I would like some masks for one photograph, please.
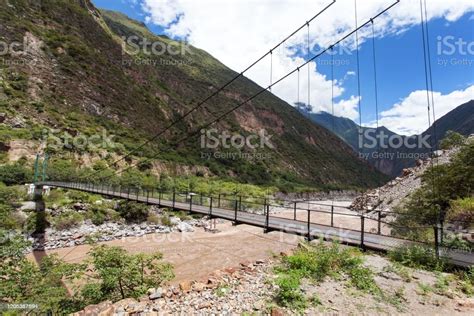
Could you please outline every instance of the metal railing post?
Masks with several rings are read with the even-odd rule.
[[[361,215],[361,237],[360,246],[362,250],[365,250],[364,240],[365,230],[365,219],[364,215]]]
[[[334,227],[334,205],[331,205],[331,227]]]
[[[140,190],[141,189],[137,188],[136,199],[137,203],[139,200],[139,194]]]
[[[149,190],[146,190],[147,194],[146,192],[146,201],[148,205],[149,203]]]
[[[436,224],[434,227],[435,248],[435,254],[437,259],[439,259],[440,255],[440,251],[439,246],[440,246],[439,239],[439,224]]]
[[[235,200],[234,209],[234,225],[238,224],[237,223],[237,218],[238,214],[237,216],[238,208],[238,202],[239,201]]]
[[[172,206],[173,212],[175,209],[175,199],[176,193],[174,188],[173,190],[173,197]]]
[[[219,192],[218,197],[218,208],[222,207],[221,206],[221,195]]]
[[[212,215],[213,200],[213,198],[211,195],[210,200],[209,213],[209,217],[213,216]]]
[[[190,207],[189,211],[191,212],[192,211],[192,207],[193,203],[192,205],[193,199],[193,195],[190,195]]]
[[[130,192],[131,190],[129,186],[127,189],[127,199],[130,199]]]
[[[295,222],[297,217],[296,216],[297,207],[297,203],[295,200],[294,205],[294,218]]]
[[[307,211],[307,240],[310,241],[311,241],[311,231],[310,226],[311,214],[310,216],[311,212],[309,208]]]
[[[239,211],[242,211],[242,196],[239,196],[239,208],[238,206]]]
[[[377,229],[378,235],[381,235],[381,212],[382,211],[378,210],[378,231]]]
[[[158,204],[161,205],[162,194],[162,190],[160,187],[158,197]]]
[[[265,232],[268,233],[269,231],[269,205],[266,200],[265,202],[266,206],[266,211],[265,228]]]

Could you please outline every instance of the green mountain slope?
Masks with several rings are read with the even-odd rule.
[[[11,52],[1,57],[0,106],[7,116],[23,118],[29,128],[6,129],[0,140],[8,146],[8,142],[20,138],[39,143],[45,126],[73,135],[96,135],[104,129],[115,136],[116,147],[103,150],[80,149],[76,148],[48,149],[54,159],[59,157],[78,160],[85,164],[84,154],[96,157],[107,163],[131,150],[160,131],[237,74],[204,51],[169,39],[164,36],[155,36],[141,23],[134,21],[119,13],[97,10],[89,0],[22,0],[14,1],[0,0],[0,35],[5,42],[22,42],[25,36],[31,44],[21,52]],[[249,97],[261,88],[249,79],[241,77],[198,110],[118,167],[123,168],[134,161],[148,157],[153,159],[153,164],[148,166],[153,173],[170,172],[161,164],[173,165],[176,172],[197,170],[201,173],[223,177],[233,177],[243,182],[270,183],[298,182],[315,187],[365,187],[378,185],[386,178],[363,161],[357,158],[349,146],[324,128],[313,124],[295,109],[269,92],[264,93],[225,118],[213,127],[232,134],[253,135],[264,129],[270,136],[274,148],[241,149],[202,149],[199,136],[178,144],[180,139]],[[149,42],[172,48],[173,52],[184,48],[185,54],[147,54],[152,44],[140,45],[140,51],[133,50],[144,38]],[[217,158],[202,158],[207,154],[213,154],[217,150],[249,155],[235,159]]]

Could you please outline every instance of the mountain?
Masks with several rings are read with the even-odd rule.
[[[115,158],[120,157],[161,131],[237,74],[206,52],[190,45],[152,34],[143,23],[132,20],[120,13],[96,9],[89,0],[0,0],[0,35],[5,43],[24,43],[22,49],[11,50],[0,58],[0,108],[11,128],[1,128],[0,142],[10,149],[22,144],[31,162],[34,150],[43,150],[39,142],[45,138],[45,130],[54,129],[62,141],[70,136],[84,135],[94,137],[105,132],[115,135],[113,147],[95,149],[69,145],[59,149],[47,147],[52,163],[61,159],[79,166],[92,166],[100,161],[109,165]],[[273,147],[228,149],[225,154],[236,154],[230,158],[215,154],[219,149],[202,148],[200,136],[179,143],[186,135],[198,131],[200,126],[227,111],[259,91],[261,87],[245,77],[240,77],[217,96],[134,154],[132,158],[110,167],[121,169],[133,162],[152,157],[153,164],[143,163],[142,167],[156,174],[192,174],[234,178],[244,182],[279,184],[288,182],[323,188],[376,186],[387,178],[355,155],[351,148],[327,130],[312,123],[291,106],[267,91],[213,125],[222,134],[225,130],[232,135],[253,136],[265,130]],[[4,153],[1,158],[23,156],[19,150],[18,154]]]
[[[309,118],[315,123],[322,126],[331,131],[345,141],[354,151],[367,159],[369,163],[385,174],[393,178],[399,176],[405,168],[409,168],[415,166],[417,158],[425,158],[429,156],[431,143],[433,141],[440,142],[449,130],[454,131],[466,136],[474,133],[474,101],[472,100],[457,107],[442,117],[436,120],[435,124],[420,135],[416,135],[408,137],[399,135],[382,126],[370,135],[385,135],[389,137],[397,136],[396,137],[411,144],[415,141],[425,137],[429,146],[425,146],[421,148],[409,148],[404,144],[398,148],[366,148],[367,143],[367,137],[363,136],[363,141],[359,142],[359,133],[364,134],[369,128],[363,127],[360,129],[358,124],[347,118],[334,116],[326,112],[313,113],[308,111],[306,107],[301,105],[297,107],[302,114]]]

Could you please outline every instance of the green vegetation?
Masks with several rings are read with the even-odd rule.
[[[398,248],[389,252],[389,258],[393,261],[397,262],[409,267],[417,269],[422,269],[438,271],[444,271],[448,266],[446,262],[442,258],[438,259],[433,249],[429,247],[417,246],[407,246]]]
[[[18,204],[25,198],[25,194],[20,188],[11,186],[9,187],[0,182],[0,229],[17,230],[21,228],[25,222],[25,218],[21,217],[15,210],[14,206]]]
[[[128,222],[134,222],[139,223],[147,220],[148,214],[148,208],[145,204],[141,203],[131,202],[127,201],[123,201],[119,203],[117,210],[121,217],[122,217]]]
[[[0,166],[0,182],[1,182],[7,185],[21,185],[32,181],[33,177],[32,169],[26,167],[20,163],[16,163],[14,164]]]
[[[447,132],[444,138],[440,141],[439,145],[440,149],[446,150],[451,148],[456,147],[462,146],[465,142],[466,138],[462,135],[458,133],[451,131],[447,131]]]
[[[295,253],[289,256],[282,258],[282,265],[276,268],[277,275],[276,284],[280,287],[275,298],[280,305],[297,310],[304,310],[310,302],[301,290],[301,283],[302,279],[306,279],[318,283],[323,281],[327,277],[339,280],[344,276],[349,279],[349,285],[363,292],[380,296],[381,292],[374,280],[372,271],[368,268],[363,266],[363,259],[361,254],[357,249],[349,248],[341,248],[336,242],[329,246],[321,242],[315,245],[311,244],[300,244]]]
[[[49,255],[42,258],[38,265],[27,259],[23,253],[28,244],[21,236],[6,236],[7,232],[2,230],[0,234],[0,303],[32,303],[39,304],[39,313],[58,315],[71,313],[81,309],[90,304],[94,304],[106,300],[117,300],[128,297],[137,298],[146,293],[148,288],[158,286],[174,277],[171,265],[162,261],[162,255],[158,253],[148,255],[140,254],[131,255],[119,247],[95,246],[90,252],[91,260],[82,264],[72,264],[66,263],[54,255]],[[88,280],[87,284],[76,282],[84,277]],[[67,289],[71,290],[71,296]]]
[[[411,195],[401,208],[396,209],[401,213],[397,217],[392,233],[397,236],[401,236],[420,241],[430,242],[434,242],[434,232],[433,227],[439,223],[444,223],[448,220],[453,220],[454,223],[467,220],[463,225],[470,225],[469,222],[473,217],[472,204],[472,198],[474,183],[474,142],[470,141],[461,146],[460,150],[449,164],[435,165],[429,168],[422,176],[422,186]],[[398,228],[396,227],[413,227],[412,229]]]

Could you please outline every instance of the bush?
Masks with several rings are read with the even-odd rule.
[[[128,222],[140,223],[147,220],[148,214],[148,207],[145,205],[140,203],[123,201],[119,203],[117,210],[121,217],[122,217]]]
[[[83,216],[80,214],[74,211],[69,211],[62,213],[54,218],[52,222],[53,227],[54,227],[59,230],[63,230],[71,228],[79,225],[83,220]]]
[[[405,246],[396,249],[389,252],[389,258],[393,261],[398,262],[406,266],[417,269],[423,269],[437,271],[443,271],[447,266],[446,260],[441,259],[437,259],[434,249],[428,247],[418,246]]]
[[[166,263],[162,262],[162,255],[159,253],[149,255],[141,254],[128,254],[124,249],[117,247],[110,247],[103,245],[93,247],[89,253],[91,257],[90,263],[94,268],[94,277],[95,281],[83,289],[81,293],[83,299],[89,303],[97,303],[104,300],[113,300],[113,301],[130,297],[137,298],[146,293],[147,289],[151,287],[156,287],[166,281],[171,280],[174,276],[171,265]]]
[[[6,165],[0,166],[0,181],[8,185],[20,185],[25,183],[32,182],[33,178],[32,170],[26,168],[22,165],[18,164],[13,164],[11,165]]]
[[[465,137],[462,135],[456,132],[450,130],[446,132],[445,138],[441,140],[439,145],[440,149],[444,149],[445,150],[450,149],[454,147],[461,146],[465,143]]]

